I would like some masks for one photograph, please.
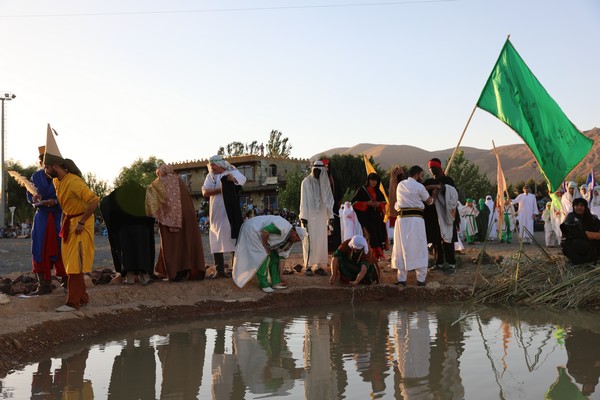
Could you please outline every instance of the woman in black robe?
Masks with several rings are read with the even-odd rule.
[[[384,255],[383,251],[388,248],[388,239],[384,219],[386,204],[385,196],[380,189],[380,178],[376,173],[372,173],[367,176],[366,184],[358,189],[351,201],[364,232],[366,231],[365,236],[368,240],[373,256],[374,260],[384,259]]]
[[[600,221],[597,216],[591,214],[586,200],[582,198],[573,199],[573,211],[567,215],[564,222],[560,226],[563,238],[561,245],[563,250],[563,254],[574,264],[580,264],[597,261],[600,257]]]

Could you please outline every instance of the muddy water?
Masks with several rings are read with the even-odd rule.
[[[1,399],[58,399],[62,398],[97,399],[254,399],[270,397],[286,397],[290,399],[557,399],[600,398],[600,320],[593,313],[472,307],[410,306],[403,307],[369,304],[251,316],[237,319],[207,320],[144,328],[111,338],[99,338],[93,343],[66,346],[1,380]]]

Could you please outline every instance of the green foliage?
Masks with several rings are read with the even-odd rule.
[[[285,187],[279,189],[278,195],[279,207],[281,208],[285,208],[298,214],[299,213],[300,199],[301,183],[305,176],[301,171],[294,171],[287,174],[287,179]]]
[[[292,146],[291,144],[288,144],[289,139],[287,137],[282,139],[282,132],[276,130],[272,130],[266,147],[267,152],[266,153],[267,156],[277,156],[285,158],[289,158],[291,152]]]
[[[330,173],[333,178],[335,190],[334,197],[336,204],[340,204],[345,201],[349,201],[359,187],[365,184],[367,176],[363,156],[361,155],[336,154],[327,158],[329,159]],[[388,172],[381,169],[379,164],[375,163],[371,156],[369,160],[380,177],[385,188],[387,189],[389,181],[389,176]],[[320,159],[326,158],[321,155]]]
[[[160,164],[164,164],[164,160],[152,156],[145,160],[139,158],[134,161],[130,167],[123,167],[114,182],[114,186],[118,187],[127,181],[132,181],[137,183],[144,187],[148,186],[156,177],[156,170]]]
[[[487,195],[492,193],[492,185],[486,174],[481,174],[479,171],[479,167],[464,157],[464,152],[460,150],[456,152],[456,153],[447,175],[454,180],[459,195],[459,199],[464,205],[466,198],[470,197],[476,199],[483,198]]]
[[[217,154],[222,156],[225,157],[230,157],[239,156],[245,154],[245,149],[249,145],[244,145],[243,143],[239,142],[231,142],[224,147],[220,147],[218,152]]]
[[[108,185],[108,182],[103,180],[98,179],[94,173],[88,172],[83,176],[83,180],[92,191],[101,199],[105,196],[108,195],[111,189]]]
[[[26,189],[18,184],[15,180],[6,173],[4,179],[6,179],[7,201],[5,212],[5,220],[6,224],[10,224],[11,220],[11,215],[9,207],[15,206],[14,221],[15,225],[19,223],[24,222],[28,219],[31,223],[35,212],[35,208],[31,206],[27,199],[26,193],[27,193]],[[37,171],[40,167],[33,165],[26,167],[22,167],[19,162],[8,160],[6,163],[6,170],[19,172],[22,175],[29,179],[33,173]]]

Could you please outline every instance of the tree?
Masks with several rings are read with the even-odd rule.
[[[344,201],[348,201],[352,198],[359,187],[365,184],[367,176],[363,156],[361,155],[336,154],[329,157],[330,173],[333,178],[335,188],[334,197],[336,204],[340,203]],[[369,156],[369,160],[380,177],[385,188],[389,182],[389,174],[381,169],[378,164],[374,162],[373,158]],[[319,156],[320,159],[326,158],[323,156]]]
[[[459,199],[464,205],[466,198],[472,198],[476,200],[480,198],[485,198],[485,196],[492,193],[492,185],[486,174],[480,174],[479,167],[474,164],[465,158],[462,150],[456,151],[456,153],[451,166],[448,172],[448,176],[454,180],[459,195]]]
[[[16,207],[14,214],[14,221],[15,225],[20,222],[24,222],[28,219],[32,221],[36,209],[29,204],[26,194],[27,192],[24,187],[19,185],[16,181],[7,174],[3,177],[8,180],[6,182],[7,198],[7,206],[5,212],[5,220],[8,225],[11,221],[11,214],[8,207]],[[33,173],[37,171],[40,167],[33,165],[26,167],[22,167],[19,162],[8,160],[6,162],[6,167],[7,171],[15,171],[29,179]]]
[[[98,179],[94,173],[88,172],[83,176],[83,180],[92,191],[101,199],[107,195],[110,191],[107,181]]]
[[[154,155],[145,160],[139,158],[134,161],[130,167],[123,167],[114,182],[114,186],[117,187],[128,181],[132,181],[137,183],[144,187],[148,186],[156,177],[156,170],[160,164],[164,164],[163,159],[157,159]]]
[[[276,156],[285,158],[289,158],[291,152],[292,146],[291,144],[288,144],[289,139],[287,137],[282,139],[282,132],[276,130],[272,130],[266,147],[267,151],[266,156]]]
[[[301,185],[302,181],[305,177],[303,173],[299,171],[294,171],[287,174],[287,179],[285,187],[279,189],[278,196],[278,201],[281,207],[285,208],[298,214],[299,213],[300,201]]]

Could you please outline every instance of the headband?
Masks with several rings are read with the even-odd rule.
[[[435,160],[432,160],[428,161],[428,166],[429,168],[433,167],[437,167],[441,169],[442,167],[441,163]]]

